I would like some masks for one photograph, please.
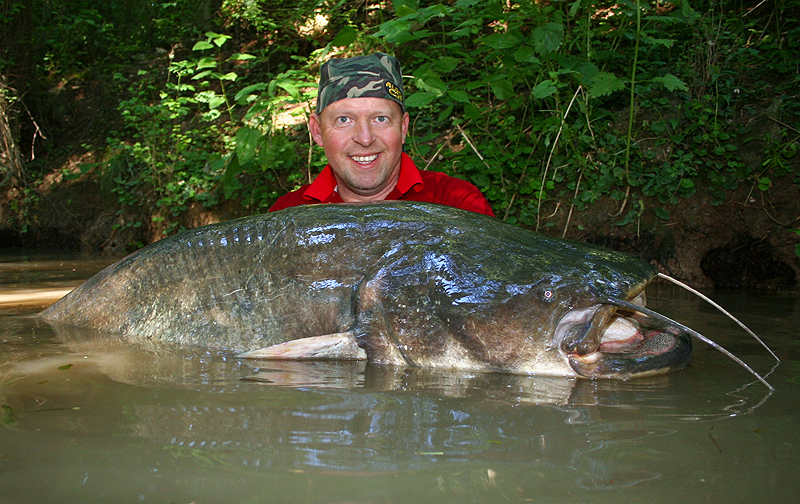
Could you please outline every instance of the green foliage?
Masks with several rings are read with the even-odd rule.
[[[726,0],[655,2],[651,0],[522,2],[494,0],[393,0],[380,6],[351,0],[238,0],[107,3],[94,0],[36,2],[40,70],[58,79],[70,72],[110,76],[124,128],[108,134],[108,156],[100,171],[107,192],[119,202],[122,214],[145,208],[141,218],[120,225],[151,226],[170,233],[189,205],[215,205],[226,199],[238,199],[251,211],[263,211],[281,194],[310,180],[324,165],[323,153],[311,143],[305,124],[316,89],[319,65],[331,55],[344,56],[381,50],[399,56],[406,76],[407,107],[413,116],[407,150],[423,168],[447,172],[474,182],[486,194],[499,217],[533,227],[547,225],[547,215],[560,208],[584,209],[603,196],[619,200],[618,225],[671,219],[669,207],[708,190],[719,205],[739,186],[766,192],[783,176],[799,182],[797,125],[800,121],[800,81],[795,70],[800,62],[800,0],[787,0],[751,8]],[[784,125],[766,139],[756,130],[751,103],[759,103]],[[755,137],[764,144],[764,158],[753,163],[741,155]]]
[[[416,6],[407,2],[396,8],[405,14],[382,24],[375,35],[399,55],[412,79],[407,105],[419,112],[414,131],[432,131],[431,135],[417,135],[413,153],[423,158],[435,152],[438,160],[431,167],[454,173],[476,182],[504,218],[529,225],[539,225],[541,205],[566,199],[581,208],[603,194],[625,196],[624,189],[647,184],[648,196],[669,189],[687,192],[689,188],[676,171],[654,177],[645,155],[630,147],[635,143],[634,120],[642,95],[686,91],[687,84],[664,68],[660,54],[675,44],[675,39],[658,38],[669,26],[687,22],[697,14],[688,9],[657,17],[650,6],[631,2],[598,6],[580,3],[541,5],[523,2],[505,8],[501,2],[458,1],[451,5]],[[623,105],[621,91],[629,90],[627,133],[611,120]],[[636,62],[645,54],[654,59],[647,68]]]
[[[197,114],[200,101],[196,95],[184,95],[189,88],[180,84],[181,76],[177,76],[177,84],[159,92],[148,73],[141,70],[135,79],[129,80],[117,73],[114,78],[122,85],[127,85],[131,98],[121,101],[119,108],[126,127],[124,134],[109,137],[108,141],[111,157],[104,167],[114,184],[112,189],[122,206],[121,214],[129,207],[138,207],[143,204],[154,210],[154,222],[162,221],[165,215],[179,216],[192,201],[211,206],[219,201],[213,190],[218,175],[205,165],[220,132],[220,127],[203,120],[203,114]],[[133,221],[125,225],[140,227],[141,222]],[[165,233],[173,231],[173,226],[165,229]]]
[[[580,1],[548,4],[458,1],[452,4],[423,5],[411,1],[395,2],[397,17],[381,24],[374,35],[404,62],[404,71],[412,76],[407,105],[417,116],[413,123],[412,153],[434,168],[459,175],[476,183],[502,217],[528,225],[540,226],[543,206],[556,207],[564,202],[582,209],[602,195],[627,200],[638,194],[671,205],[693,196],[699,186],[711,186],[721,203],[726,192],[755,179],[762,190],[768,187],[759,167],[746,166],[738,157],[744,131],[736,125],[740,102],[754,55],[760,55],[752,36],[773,13],[750,17],[745,23],[740,15],[720,14],[720,4],[700,5],[695,11],[686,1],[666,5],[640,1],[590,3]],[[700,59],[699,51],[709,48],[719,52],[714,61]],[[797,21],[784,18],[782,27],[797,32]],[[669,212],[662,208],[654,217],[668,220]],[[781,72],[790,72],[781,58]],[[770,58],[762,60],[770,66],[776,66]],[[717,64],[724,53],[729,61]],[[631,223],[629,215],[618,224]],[[633,213],[640,218],[646,209]],[[774,164],[782,157],[771,156]]]

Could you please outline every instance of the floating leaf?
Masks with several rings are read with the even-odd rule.
[[[68,365],[59,366],[58,369],[61,370],[67,370],[74,366],[71,364],[66,364]]]

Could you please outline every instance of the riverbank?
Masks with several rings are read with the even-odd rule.
[[[644,198],[624,203],[606,198],[599,200],[584,210],[570,207],[569,201],[553,201],[542,206],[540,232],[592,243],[627,252],[658,266],[663,272],[697,287],[744,287],[768,290],[797,289],[800,265],[795,249],[800,240],[795,231],[800,210],[800,194],[797,186],[787,178],[775,181],[768,191],[745,187],[729,193],[725,202],[717,205],[710,195],[701,191],[677,205],[662,205]],[[103,199],[98,180],[89,173],[71,180],[64,180],[63,171],[54,173],[37,191],[40,197],[27,210],[32,223],[22,232],[13,228],[14,219],[13,206],[21,194],[19,190],[5,190],[0,199],[0,240],[5,246],[84,251],[118,256],[163,237],[163,224],[146,215],[122,215],[114,204]],[[193,205],[174,220],[174,228],[186,229],[247,215],[247,208],[234,198],[212,208]],[[626,225],[619,225],[620,216],[635,206],[640,209],[640,217]],[[151,226],[125,226],[126,222],[152,222]],[[657,207],[668,213],[669,220],[658,219]],[[501,216],[503,209],[494,209]]]

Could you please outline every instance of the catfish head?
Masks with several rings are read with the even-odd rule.
[[[611,298],[597,299],[595,304],[581,308],[570,309],[561,316],[556,325],[551,343],[552,350],[560,353],[572,369],[580,376],[590,378],[614,378],[623,379],[664,373],[685,368],[690,361],[692,346],[690,335],[671,321],[653,312],[657,317],[645,316],[640,310],[645,309],[645,296],[643,291],[628,302]]]
[[[582,271],[580,284],[570,277],[545,275],[529,283],[497,282],[497,277],[473,275],[461,282],[455,268],[447,267],[432,273],[430,268],[425,270],[425,281],[406,268],[396,277],[385,271],[364,284],[359,291],[359,312],[355,327],[350,331],[296,340],[240,354],[244,358],[277,359],[366,359],[372,363],[425,368],[454,369],[551,376],[624,379],[665,373],[685,367],[691,356],[691,340],[686,332],[665,320],[643,314],[644,288],[655,275],[648,267],[641,275],[623,275],[611,281],[605,275],[598,280]]]

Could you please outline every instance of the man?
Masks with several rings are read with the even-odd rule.
[[[419,170],[403,149],[409,125],[409,114],[404,110],[402,76],[399,60],[380,52],[372,55],[330,60],[322,66],[318,94],[316,113],[311,113],[309,127],[313,140],[324,149],[329,163],[313,182],[279,198],[269,211],[274,211],[305,204],[399,200],[432,202],[494,216],[491,208],[485,198],[476,187],[468,182],[441,173]]]

